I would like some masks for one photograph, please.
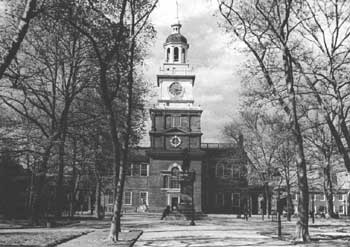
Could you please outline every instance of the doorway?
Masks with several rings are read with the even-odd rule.
[[[178,208],[179,201],[179,197],[175,196],[176,197],[172,196],[171,199],[171,207],[172,211],[177,210]]]

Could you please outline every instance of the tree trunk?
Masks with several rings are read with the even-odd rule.
[[[97,219],[102,219],[103,217],[103,215],[101,203],[101,183],[100,178],[96,178],[96,183],[95,200],[95,214]]]
[[[291,221],[291,213],[293,208],[291,192],[290,187],[290,183],[289,179],[286,178],[285,181],[286,181],[287,197],[287,221]]]
[[[133,94],[134,80],[133,73],[134,75],[135,38],[132,39],[130,43],[129,50],[129,58],[128,69],[129,67],[128,76],[127,115],[126,128],[126,133],[124,137],[124,143],[123,158],[121,166],[119,166],[119,176],[118,197],[117,195],[114,211],[114,220],[112,220],[111,229],[109,237],[116,241],[118,239],[119,233],[121,230],[121,214],[123,199],[125,180],[127,168],[129,161],[129,146],[130,138],[132,134],[132,130],[133,100]],[[135,30],[135,1],[130,1],[131,19],[131,29],[130,34],[132,38],[134,34]],[[112,232],[113,229],[116,232]]]
[[[269,187],[268,183],[265,183],[265,187],[264,185],[265,189],[265,212],[268,218],[270,218],[270,198]]]
[[[330,162],[328,159],[326,167],[324,169],[324,177],[323,175],[324,183],[324,192],[326,197],[327,205],[327,210],[329,217],[334,218],[335,218],[335,214],[333,208],[334,205],[333,200],[333,189],[330,170],[331,170],[330,166]]]
[[[297,102],[294,87],[293,69],[293,65],[289,48],[285,45],[283,52],[283,58],[285,77],[286,84],[288,91],[288,99],[291,104],[290,119],[293,124],[293,133],[295,144],[296,152],[295,156],[297,169],[298,181],[299,192],[298,211],[298,219],[296,225],[296,233],[295,238],[297,241],[306,242],[310,241],[310,238],[308,228],[308,222],[309,216],[308,212],[309,206],[309,199],[308,190],[307,173],[306,164],[303,145],[303,139],[299,123],[297,112]]]
[[[63,188],[64,171],[64,167],[65,143],[65,134],[62,134],[61,141],[60,139],[59,146],[59,154],[58,152],[59,157],[58,166],[58,173],[56,191],[56,200],[55,204],[56,204],[55,216],[59,218],[62,216],[63,207],[64,203],[64,198],[63,193],[64,195]]]
[[[50,142],[43,155],[42,161],[39,165],[37,171],[33,171],[34,173],[32,192],[31,199],[30,198],[31,203],[30,212],[30,220],[33,225],[38,225],[39,223],[39,219],[43,214],[44,213],[42,209],[44,202],[42,202],[42,192],[45,183],[47,170],[47,166],[50,156],[53,141],[55,140],[55,137],[53,137]]]

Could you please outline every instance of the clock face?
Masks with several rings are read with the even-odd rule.
[[[170,139],[170,143],[173,147],[177,148],[181,143],[181,139],[177,136],[175,136]]]
[[[169,86],[169,90],[170,94],[172,94],[174,96],[180,96],[182,94],[183,90],[183,89],[180,83],[178,82],[174,82]]]

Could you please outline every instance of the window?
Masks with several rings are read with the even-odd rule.
[[[344,194],[338,194],[338,200],[341,201],[345,200],[345,198]]]
[[[223,193],[219,192],[218,194],[217,192],[216,199],[216,205],[220,207],[222,207],[224,204],[224,198]]]
[[[216,171],[216,176],[219,177],[223,177],[224,173],[224,168],[223,164],[217,164]]]
[[[143,163],[143,164],[140,165],[140,175],[143,176],[148,176],[148,164]]]
[[[129,166],[127,168],[126,174],[127,176],[131,176],[132,174],[132,164],[129,164]]]
[[[124,205],[132,205],[132,192],[128,191],[124,192]]]
[[[344,211],[344,207],[345,206],[341,205],[339,207],[339,212],[340,214],[344,214],[345,212]]]
[[[175,168],[172,168],[171,173],[170,175],[167,175],[163,177],[163,188],[167,188],[178,189],[180,188],[180,181],[179,176],[180,172],[178,168],[177,167],[173,167]]]
[[[132,171],[133,169],[132,176],[140,176],[140,165],[138,164],[132,164],[132,169],[133,167]]]
[[[240,205],[240,194],[238,193],[232,193],[232,206],[235,207],[239,207]]]
[[[173,116],[172,119],[172,127],[181,127],[181,117],[179,116]]]
[[[186,54],[185,56],[186,52],[185,54],[185,50],[186,49],[182,48],[182,62],[185,63],[186,61],[186,56],[185,58]]]
[[[170,54],[170,48],[168,48],[167,51],[166,57],[166,61],[169,62]]]
[[[326,199],[326,198],[325,194],[320,194],[320,199],[321,201],[325,201]]]
[[[106,191],[107,199],[107,203],[109,204],[113,204],[114,202],[113,194],[112,191],[108,190]]]
[[[140,192],[140,203],[143,205],[149,205],[148,200],[148,192]]]
[[[169,176],[164,176],[163,179],[163,188],[169,188]]]
[[[174,50],[174,62],[178,62],[179,60],[179,51],[178,47],[175,47]]]
[[[140,163],[142,164],[130,164],[130,166],[127,172],[127,175],[130,176],[148,176],[149,170],[148,172],[149,166],[149,165],[145,163]]]
[[[232,175],[232,165],[230,164],[225,164],[224,167],[223,176],[227,177],[231,177]]]
[[[170,179],[170,188],[180,188],[179,178],[177,177],[173,177],[173,175]]]

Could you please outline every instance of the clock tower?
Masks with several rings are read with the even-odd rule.
[[[201,211],[201,183],[202,161],[204,153],[201,149],[201,117],[202,111],[200,107],[194,104],[193,91],[195,80],[195,76],[187,60],[189,45],[186,38],[181,33],[181,25],[178,21],[176,24],[171,25],[172,32],[167,38],[164,44],[164,61],[157,78],[157,84],[159,92],[158,98],[158,102],[150,111],[152,126],[150,133],[151,148],[148,153],[151,165],[154,171],[159,173],[161,188],[161,192],[158,196],[158,201],[163,201],[163,206],[169,205],[173,208],[179,207],[182,203],[191,202],[188,191],[193,191],[193,200],[196,211]],[[184,188],[181,176],[190,170],[195,174],[195,178],[190,188]]]

